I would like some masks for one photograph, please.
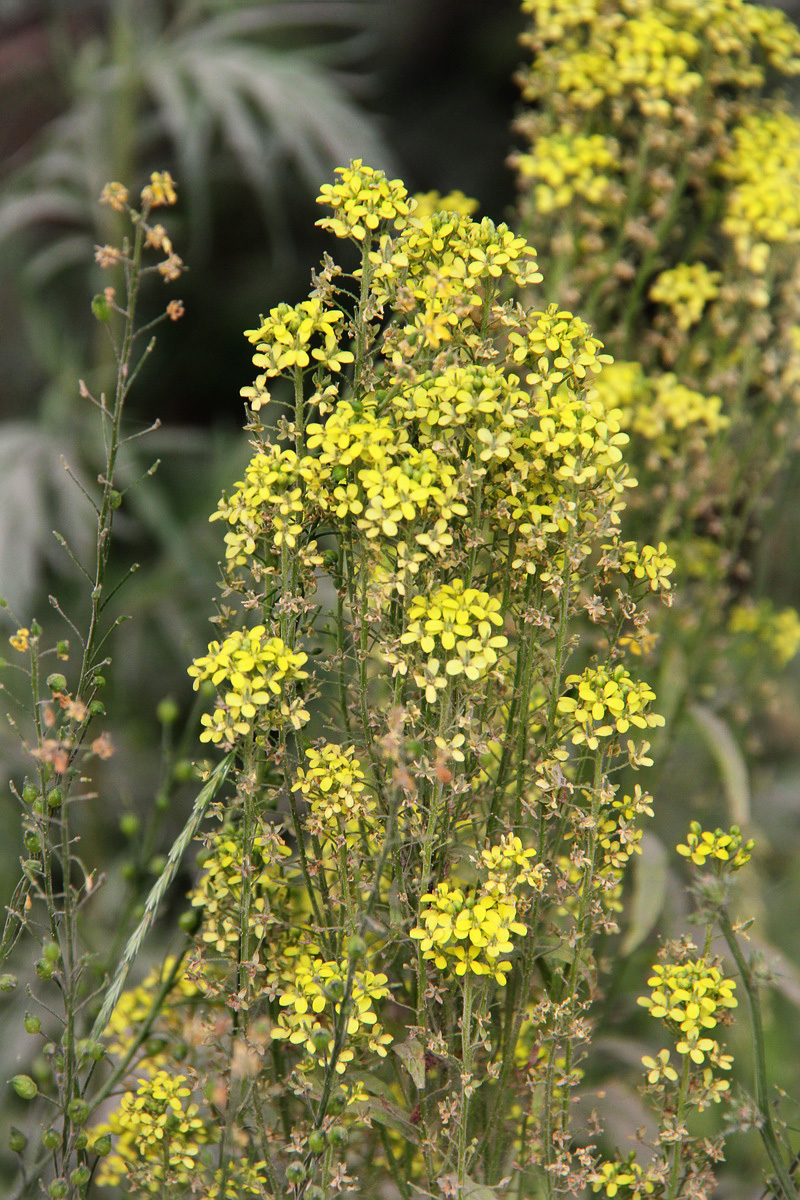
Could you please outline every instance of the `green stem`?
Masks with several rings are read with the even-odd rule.
[[[471,972],[468,968],[464,977],[461,1029],[461,1049],[462,1053],[460,1122],[459,1126],[458,1145],[457,1179],[459,1200],[463,1198],[467,1168],[467,1154],[472,1065],[472,1043],[471,1032],[473,996]]]
[[[718,924],[736,964],[749,1001],[754,1062],[756,1102],[762,1119],[759,1132],[785,1200],[797,1200],[798,1192],[784,1159],[772,1119],[767,1076],[766,1053],[759,991],[752,967],[744,957],[726,909],[719,909]]]
[[[681,1128],[685,1119],[686,1099],[688,1094],[691,1066],[691,1059],[685,1054],[676,1106],[675,1122],[676,1128]],[[670,1170],[667,1194],[667,1200],[676,1200],[680,1181],[681,1151],[682,1143],[679,1139],[672,1144]]]

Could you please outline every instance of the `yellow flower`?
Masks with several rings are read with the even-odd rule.
[[[366,783],[359,759],[355,755],[355,747],[327,743],[306,750],[307,767],[298,767],[292,790],[300,793],[309,805],[313,816],[323,825],[334,831],[356,828],[359,821],[369,821],[376,806],[371,797],[365,794]]]
[[[444,661],[444,673],[451,678],[463,674],[470,682],[478,681],[498,660],[498,651],[507,646],[507,638],[501,634],[495,634],[493,629],[503,624],[499,600],[473,588],[466,588],[462,580],[456,580],[451,584],[445,584],[428,596],[416,595],[411,600],[408,613],[408,627],[399,640],[403,646],[416,646],[428,659],[428,666],[434,675],[438,674],[439,662]]]
[[[644,1055],[641,1060],[648,1072],[647,1079],[651,1086],[665,1080],[676,1083],[678,1077],[677,1073],[670,1063],[670,1052],[666,1049],[661,1049],[658,1054],[657,1059]]]
[[[703,831],[699,822],[693,820],[685,844],[679,844],[676,851],[700,867],[706,866],[706,860],[710,858],[715,869],[719,872],[734,872],[749,862],[755,843],[752,838],[745,841],[739,826],[733,825],[728,832],[718,828],[713,832]]]
[[[354,159],[347,168],[337,168],[335,173],[341,177],[336,183],[323,185],[316,202],[334,210],[334,217],[320,219],[316,224],[341,238],[350,238],[360,243],[375,236],[388,225],[402,230],[413,207],[401,180],[388,180],[383,172],[363,164],[361,159]]]
[[[244,389],[242,393],[249,400],[262,396],[264,379],[321,365],[326,369],[338,373],[344,364],[353,362],[353,354],[347,350],[340,350],[338,343],[339,332],[337,328],[345,319],[345,314],[337,309],[325,309],[320,297],[312,297],[293,307],[284,302],[273,308],[258,328],[245,331],[245,335],[250,342],[256,344],[257,353],[253,355],[253,364],[265,369],[252,388]]]
[[[432,961],[439,970],[451,970],[460,977],[470,973],[480,977],[489,975],[501,986],[505,985],[505,977],[511,969],[510,955],[513,950],[512,935],[523,936],[527,931],[525,925],[516,920],[517,902],[512,894],[499,888],[495,890],[466,891],[442,881],[433,892],[421,896],[420,924],[410,931],[410,936],[420,943],[423,959]]]
[[[614,139],[598,134],[582,135],[567,127],[563,127],[554,135],[537,137],[529,152],[518,156],[514,162],[522,182],[534,181],[533,198],[536,211],[545,214],[567,208],[577,196],[594,205],[600,205],[608,197],[611,187],[611,180],[606,172],[617,174],[620,168],[618,145]]]
[[[28,651],[30,638],[30,630],[24,627],[17,629],[15,634],[9,638],[10,645],[16,650],[20,652]]]
[[[717,1044],[707,1037],[706,1031],[714,1028],[729,1009],[737,1006],[737,1001],[733,994],[736,982],[725,978],[716,965],[701,958],[693,961],[652,966],[653,974],[648,980],[651,991],[650,995],[637,997],[637,1002],[649,1010],[651,1016],[664,1022],[673,1032],[683,1034],[676,1044],[677,1053],[688,1055],[695,1064],[701,1064],[707,1055],[718,1051]]]
[[[251,629],[235,631],[221,643],[215,641],[209,644],[208,654],[195,659],[188,670],[196,691],[204,680],[209,680],[216,686],[222,685],[222,693],[214,714],[202,716],[201,721],[205,728],[199,740],[231,745],[238,737],[248,735],[256,722],[265,719],[274,727],[286,722],[296,729],[309,719],[308,714],[297,701],[289,703],[286,698],[287,687],[294,682],[307,678],[309,674],[301,669],[309,657],[303,652],[296,652],[287,647],[280,638],[267,636],[265,626],[257,626]]]
[[[655,695],[646,682],[635,682],[621,664],[610,670],[606,667],[588,668],[580,675],[569,675],[565,682],[574,694],[562,696],[558,702],[558,711],[567,717],[572,728],[571,739],[574,745],[586,744],[589,749],[597,749],[600,739],[627,732],[631,726],[641,729],[664,725],[664,716],[647,711]]]
[[[100,203],[111,207],[114,211],[121,212],[125,211],[128,203],[129,195],[128,189],[122,183],[116,182],[109,182],[104,185],[100,197]]]
[[[703,262],[690,264],[682,263],[661,273],[650,287],[650,298],[669,307],[675,317],[679,329],[686,330],[699,321],[707,303],[718,296],[721,272],[709,270]]]
[[[304,1050],[304,1063],[316,1063],[326,1070],[330,1063],[335,1039],[334,1027],[342,1008],[348,974],[348,961],[326,960],[302,953],[288,962],[272,976],[278,987],[280,1013],[271,1033],[273,1039],[285,1041]],[[380,1057],[386,1057],[392,1036],[383,1032],[374,1009],[375,1003],[389,996],[387,975],[358,969],[353,974],[343,1047],[334,1068],[338,1074],[343,1074],[358,1050],[369,1049]]]
[[[142,204],[149,207],[170,206],[177,202],[177,194],[175,190],[175,184],[169,172],[151,172],[149,185],[142,189],[141,196]]]

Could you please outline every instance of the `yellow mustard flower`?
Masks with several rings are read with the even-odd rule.
[[[150,176],[150,183],[141,190],[141,198],[143,205],[150,207],[171,206],[177,203],[177,194],[175,188],[175,183],[168,171],[162,172],[152,172]]]
[[[334,1047],[336,1022],[342,1010],[349,961],[324,960],[304,952],[284,964],[273,976],[277,986],[280,1014],[271,1032],[272,1039],[285,1041],[304,1050],[304,1063],[328,1068]],[[374,1008],[375,1003],[389,996],[387,975],[357,968],[353,975],[345,1030],[346,1036],[335,1069],[338,1074],[343,1074],[358,1052],[370,1051],[385,1058],[393,1037],[383,1031]]]
[[[450,970],[457,976],[465,976],[469,972],[479,977],[489,976],[502,986],[511,967],[510,955],[513,949],[512,935],[524,936],[527,927],[516,919],[517,903],[512,893],[499,890],[463,890],[446,882],[438,884],[436,890],[421,897],[420,924],[410,931],[410,936],[419,942],[423,958],[432,961],[440,971]]]
[[[586,744],[589,749],[598,749],[599,739],[627,732],[632,727],[642,729],[664,725],[664,716],[649,711],[649,706],[656,696],[647,683],[634,681],[624,666],[619,664],[611,670],[605,666],[585,669],[581,675],[574,674],[567,676],[566,685],[575,694],[562,696],[558,702],[558,711],[567,717],[572,727],[571,739],[574,745]]]
[[[685,331],[700,320],[707,303],[719,296],[719,285],[722,277],[720,272],[710,270],[702,261],[691,264],[681,263],[659,274],[649,289],[650,298],[669,307],[675,317],[678,328]]]
[[[30,629],[23,627],[17,629],[16,633],[8,638],[11,647],[21,653],[27,651],[29,648],[31,633]]]
[[[679,963],[655,964],[648,984],[651,988],[650,996],[639,996],[636,1002],[649,1010],[651,1016],[664,1022],[674,1033],[683,1035],[676,1044],[677,1053],[688,1055],[695,1064],[703,1064],[707,1055],[718,1054],[718,1044],[708,1037],[706,1031],[714,1029],[729,1009],[736,1007],[738,1003],[734,995],[735,981],[725,978],[718,967],[704,958]]]
[[[188,1183],[194,1176],[201,1145],[214,1140],[214,1126],[198,1117],[198,1104],[184,1102],[193,1093],[184,1074],[171,1075],[165,1070],[158,1070],[149,1078],[140,1079],[136,1092],[126,1092],[106,1123],[93,1129],[93,1138],[107,1132],[113,1136],[113,1152],[100,1160],[97,1182],[100,1187],[118,1185],[139,1173],[147,1193],[163,1195],[165,1186]]]
[[[759,653],[766,648],[779,666],[784,667],[794,658],[800,648],[800,617],[794,608],[787,608],[777,611],[769,600],[761,600],[755,603],[733,605],[727,626],[732,634],[747,635],[752,639],[752,653]],[[746,644],[746,638],[740,640]]]
[[[439,663],[444,662],[444,674],[449,677],[463,675],[471,682],[477,681],[498,661],[498,652],[507,645],[507,637],[493,631],[503,624],[500,601],[487,593],[465,586],[462,580],[456,580],[451,584],[445,584],[427,596],[415,595],[410,602],[407,627],[400,639],[401,645],[418,647],[427,660],[427,665],[435,677],[438,673]],[[435,698],[434,687],[420,676],[417,680],[418,686],[425,687],[427,700],[432,703]],[[395,672],[406,673],[407,665],[403,659],[396,659]]]
[[[349,238],[361,243],[372,237],[388,224],[395,229],[403,229],[413,205],[401,180],[388,180],[383,172],[364,164],[361,159],[354,159],[347,168],[337,168],[335,173],[341,178],[336,182],[322,187],[316,202],[333,210],[334,218],[321,218],[316,224],[341,238]]]
[[[591,1177],[592,1191],[596,1193],[602,1191],[609,1200],[619,1196],[624,1200],[639,1200],[653,1194],[661,1181],[656,1172],[651,1172],[651,1168],[642,1168],[636,1161],[632,1153],[623,1161],[603,1161],[598,1163]]]
[[[345,314],[337,309],[326,309],[319,297],[313,297],[294,306],[282,303],[272,309],[258,328],[245,331],[245,335],[250,342],[256,345],[257,351],[253,356],[253,364],[265,370],[252,389],[243,389],[243,395],[258,407],[263,403],[263,382],[268,378],[321,365],[327,370],[339,373],[344,365],[353,361],[353,353],[339,348],[340,332],[337,327],[345,320]]]
[[[193,677],[195,691],[205,679],[222,689],[217,707],[211,715],[205,714],[201,719],[204,729],[199,740],[230,744],[237,738],[248,735],[258,721],[265,720],[273,727],[285,723],[299,729],[309,718],[299,701],[289,701],[285,693],[289,685],[307,678],[309,673],[301,669],[309,657],[303,652],[296,652],[287,647],[280,638],[268,636],[265,626],[257,626],[249,630],[235,630],[221,643],[215,641],[209,644],[207,655],[197,657],[187,671]]]
[[[749,862],[755,843],[753,839],[745,839],[740,828],[736,825],[731,826],[729,832],[718,828],[713,831],[704,831],[698,821],[692,821],[685,843],[677,845],[677,852],[702,868],[708,859],[717,871],[734,872]]]
[[[344,829],[359,821],[370,820],[377,805],[366,791],[366,780],[354,747],[326,743],[319,747],[313,747],[306,750],[307,766],[298,768],[292,790],[301,794],[310,807],[312,814],[325,828]]]
[[[530,152],[517,156],[514,162],[522,183],[534,182],[533,195],[534,206],[539,213],[546,214],[567,208],[577,196],[596,206],[601,205],[611,192],[612,181],[609,175],[619,174],[619,148],[615,140],[600,134],[583,135],[568,127],[563,127],[557,133],[536,138]]]

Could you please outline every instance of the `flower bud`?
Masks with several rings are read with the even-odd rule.
[[[35,1098],[38,1093],[38,1088],[35,1082],[30,1076],[23,1074],[17,1074],[9,1082],[19,1097],[25,1100],[31,1100]]]
[[[24,1152],[28,1142],[27,1136],[22,1131],[17,1128],[12,1126],[9,1135],[8,1144],[9,1148],[13,1153],[20,1154]]]

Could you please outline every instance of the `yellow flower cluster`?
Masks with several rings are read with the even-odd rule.
[[[558,702],[558,711],[567,717],[573,745],[585,744],[590,750],[598,749],[599,739],[627,732],[632,726],[641,729],[664,725],[664,716],[647,711],[656,695],[647,683],[634,681],[624,666],[619,664],[611,670],[605,666],[586,668],[581,675],[573,674],[566,677],[566,687],[575,691],[575,695],[563,695]]]
[[[602,1161],[598,1163],[590,1179],[593,1193],[602,1192],[610,1200],[617,1196],[622,1200],[642,1200],[646,1197],[653,1195],[663,1182],[662,1175],[655,1164],[644,1168],[636,1162],[633,1153],[625,1161]]]
[[[736,986],[735,981],[724,978],[718,967],[702,958],[677,964],[654,965],[648,983],[651,988],[650,996],[637,997],[638,1003],[649,1010],[651,1016],[664,1022],[674,1033],[683,1035],[675,1046],[678,1053],[688,1055],[693,1063],[702,1065],[707,1055],[712,1064],[720,1057],[719,1044],[706,1036],[704,1031],[713,1029],[738,1002],[733,994]]]
[[[373,237],[389,224],[396,229],[403,229],[414,206],[401,180],[388,180],[383,172],[363,164],[362,160],[356,159],[346,168],[337,168],[335,173],[341,177],[336,183],[322,186],[316,202],[334,210],[335,217],[320,219],[316,224],[340,238],[349,238],[361,243]]]
[[[411,222],[396,244],[396,253],[405,261],[409,281],[429,276],[458,282],[464,291],[495,282],[505,275],[521,286],[542,281],[537,268],[535,251],[524,238],[512,232],[505,223],[496,224],[487,217],[477,221],[455,212],[437,212],[420,220]]]
[[[713,867],[719,872],[734,872],[749,862],[755,843],[753,839],[745,840],[739,827],[733,824],[728,832],[718,828],[712,832],[703,830],[699,822],[692,820],[685,844],[676,846],[677,852],[701,867],[706,866],[706,859],[711,859]]]
[[[512,833],[501,837],[500,842],[481,851],[481,858],[486,877],[484,888],[487,893],[506,893],[525,885],[541,892],[544,885],[544,877],[542,867],[529,861],[536,857],[536,850],[532,848],[524,849],[520,838]]]
[[[430,448],[417,449],[409,444],[391,465],[360,469],[357,474],[362,496],[350,486],[348,493],[349,511],[358,513],[357,524],[371,540],[380,536],[391,538],[397,537],[403,524],[412,522],[429,511],[448,521],[454,514],[466,516],[467,507],[458,499],[457,467],[442,461]],[[342,485],[334,490],[334,498],[339,500]]]
[[[357,525],[369,539],[396,538],[404,526],[431,512],[438,519],[448,520],[454,515],[466,515],[466,508],[459,498],[458,465],[444,460],[429,447],[418,448],[410,443],[407,430],[397,426],[390,415],[378,417],[373,407],[344,401],[339,404],[323,425],[315,422],[308,426],[308,447],[319,450],[320,473],[314,497],[322,510],[334,514],[340,521],[349,515],[355,516]]]
[[[685,331],[700,320],[707,303],[719,296],[719,285],[722,277],[720,272],[710,270],[702,261],[691,264],[682,263],[659,274],[649,289],[650,298],[669,307],[675,318],[678,328]]]
[[[364,466],[383,465],[387,459],[409,442],[405,431],[396,429],[388,417],[378,415],[375,410],[375,399],[364,401],[340,401],[324,424],[313,422],[307,426],[307,443],[310,450],[319,450],[319,460],[323,465],[335,467],[334,481],[345,478],[345,469],[360,460]]]
[[[676,562],[668,555],[666,543],[660,541],[656,548],[648,544],[640,546],[636,542],[628,541],[614,546],[605,544],[603,549],[614,553],[617,569],[624,575],[632,574],[635,579],[647,581],[648,588],[652,591],[669,591],[672,586],[670,578],[676,567]]]
[[[566,98],[570,107],[591,111],[606,101],[629,100],[646,116],[669,120],[673,106],[693,95],[705,82],[713,86],[733,85],[739,89],[762,87],[766,75],[764,61],[781,73],[796,74],[800,68],[800,36],[785,13],[739,0],[698,0],[690,5],[684,0],[627,0],[623,7],[605,0],[523,0],[522,9],[533,17],[533,27],[523,38],[539,56],[525,80],[524,96],[531,101],[555,93]]]
[[[796,245],[800,243],[800,120],[784,111],[761,112],[748,115],[734,132],[734,144],[726,159],[719,166],[720,173],[733,184],[727,196],[723,230],[732,238],[739,260],[753,272],[763,273],[766,268],[771,247],[778,245]]]
[[[216,641],[209,644],[207,655],[196,658],[188,669],[196,691],[204,680],[209,680],[216,686],[222,685],[222,694],[213,713],[201,717],[204,728],[200,741],[229,744],[238,736],[247,736],[257,724],[264,722],[269,729],[285,722],[299,729],[309,718],[300,701],[287,699],[287,686],[309,677],[302,668],[307,660],[306,653],[291,651],[280,638],[268,636],[265,626],[257,626],[249,630],[235,630],[221,644]]]
[[[21,653],[27,651],[29,647],[31,634],[28,628],[22,627],[17,629],[16,633],[8,638],[11,647]]]
[[[643,792],[640,786],[635,785],[633,796],[625,795],[612,801],[611,807],[598,821],[597,840],[602,853],[602,872],[616,872],[620,881],[624,869],[634,853],[641,853],[642,830],[635,827],[637,818],[643,814],[652,816],[651,796]]]
[[[551,135],[538,137],[533,144],[531,152],[519,155],[514,162],[523,183],[534,181],[533,196],[536,212],[546,214],[567,208],[577,196],[598,207],[608,198],[611,187],[610,176],[619,172],[619,155],[616,140],[599,134],[582,135],[566,127]]]
[[[460,189],[443,195],[437,191],[432,191],[425,193],[415,193],[413,197],[414,205],[412,212],[412,220],[421,221],[435,213],[442,212],[450,212],[469,217],[473,216],[479,207],[479,200],[466,196]]]
[[[321,365],[327,370],[338,373],[344,364],[353,362],[353,353],[339,348],[340,325],[345,319],[345,314],[337,309],[325,309],[320,297],[313,297],[294,306],[283,303],[273,308],[258,328],[245,331],[245,335],[250,342],[256,345],[257,351],[253,356],[253,363],[264,370],[252,387],[242,389],[241,393],[256,411],[270,397],[265,389],[266,379]]]
[[[416,595],[410,601],[407,627],[400,639],[402,645],[418,647],[427,658],[425,671],[414,675],[417,686],[424,688],[429,703],[435,702],[437,690],[445,687],[449,678],[463,675],[472,682],[481,678],[497,661],[497,651],[507,646],[507,638],[493,630],[503,624],[500,601],[487,593],[465,586],[461,579],[437,589],[428,596]],[[395,663],[395,673],[406,674],[407,663],[399,658]],[[439,672],[443,660],[444,676]]]
[[[288,961],[288,976],[277,976],[280,1014],[271,1032],[271,1037],[304,1048],[307,1063],[316,1063],[325,1069],[331,1061],[335,1038],[335,1026],[342,1010],[348,971],[348,961],[327,961],[304,953]],[[383,1032],[374,1009],[375,1003],[389,996],[387,975],[357,969],[353,975],[351,996],[346,1019],[346,1038],[336,1063],[336,1073],[343,1074],[358,1049],[368,1048],[380,1057],[385,1057],[393,1036]]]
[[[196,1169],[200,1146],[212,1140],[212,1129],[198,1117],[198,1105],[183,1103],[193,1093],[184,1074],[171,1076],[164,1070],[159,1070],[150,1078],[140,1079],[136,1092],[126,1092],[117,1109],[110,1114],[108,1124],[95,1127],[93,1137],[110,1132],[114,1137],[114,1152],[101,1160],[97,1180],[99,1186],[115,1186],[126,1180],[131,1172],[143,1169],[144,1186],[150,1194],[163,1195],[165,1186],[189,1183]]]
[[[582,11],[589,19],[589,39],[583,40],[580,28],[560,39],[537,63],[538,68],[527,76],[523,93],[532,102],[553,88],[577,108],[587,110],[595,109],[606,100],[623,96],[633,101],[645,116],[668,117],[673,104],[695,92],[702,82],[702,76],[690,67],[699,57],[701,46],[697,38],[680,26],[674,27],[660,4],[649,2],[631,5],[621,22],[615,12]],[[537,20],[539,7],[548,14],[549,0],[534,1],[528,8]],[[536,27],[532,40],[542,33]],[[551,24],[550,35],[555,31]]]
[[[192,906],[202,910],[203,921],[198,935],[204,946],[218,954],[235,953],[240,943],[243,920],[242,906],[242,879],[244,870],[241,831],[226,829],[215,834],[207,851],[202,858],[202,872],[190,895]],[[270,837],[256,836],[251,852],[249,906],[249,927],[255,937],[260,940],[268,936],[275,942],[275,927],[285,923],[288,903],[288,887],[280,871],[280,862],[291,857],[291,851],[274,832]]]
[[[143,205],[150,207],[171,206],[177,203],[177,194],[175,188],[175,183],[170,173],[166,172],[152,172],[150,176],[150,183],[141,190],[141,200]],[[119,199],[119,192],[115,197]]]
[[[730,614],[728,628],[731,633],[747,635],[768,650],[779,666],[784,667],[794,658],[800,648],[800,617],[794,608],[785,608],[777,612],[769,600],[762,600],[755,604],[733,606]]]
[[[505,441],[497,436],[497,431],[513,430],[519,422],[529,418],[532,401],[528,393],[521,389],[519,377],[508,374],[494,364],[450,365],[440,372],[420,374],[409,387],[392,396],[392,405],[401,420],[414,419],[418,424],[421,439],[430,443],[452,431],[457,436],[466,435],[480,460],[485,462],[494,457],[508,458],[511,435],[507,434]],[[464,452],[459,441],[459,455]],[[505,446],[505,452],[500,452],[499,446]],[[491,449],[493,434],[495,448]]]
[[[502,987],[512,964],[508,957],[513,951],[512,935],[525,936],[526,926],[517,920],[517,903],[514,895],[500,888],[463,890],[442,881],[434,891],[421,896],[420,924],[410,931],[410,936],[420,943],[423,959],[432,961],[440,971],[451,970],[459,977],[469,972],[479,977],[490,976]]]
[[[270,533],[272,546],[278,551],[284,543],[310,565],[318,565],[321,560],[316,554],[316,541],[302,544],[303,516],[308,514],[309,494],[318,490],[324,477],[318,460],[309,456],[299,458],[293,450],[272,445],[265,451],[257,451],[246,468],[245,479],[234,484],[236,491],[229,497],[223,496],[210,520],[224,520],[230,527],[224,537],[226,559],[230,565],[242,566],[258,557],[262,538]]]
[[[353,822],[369,820],[376,806],[370,795],[365,795],[366,780],[353,746],[344,747],[328,742],[320,747],[306,749],[307,767],[298,767],[292,790],[301,794],[310,807],[312,814],[324,825],[343,829]]]
[[[682,384],[672,372],[646,377],[639,363],[631,362],[616,362],[604,369],[596,381],[595,390],[604,408],[614,414],[623,429],[646,440],[660,459],[669,459],[677,452],[699,454],[705,450],[708,439],[714,437],[729,425],[729,419],[722,411],[722,397],[715,395],[707,396]]]
[[[250,1195],[263,1198],[267,1195],[267,1178],[265,1161],[251,1163],[229,1159],[225,1171],[226,1180],[224,1194],[219,1190],[223,1173],[221,1168],[216,1171],[213,1180],[208,1184],[204,1196],[204,1200],[240,1200],[244,1196]]]
[[[549,392],[565,383],[582,386],[587,377],[598,374],[604,365],[612,362],[611,356],[601,353],[604,345],[592,335],[588,325],[568,311],[559,309],[556,304],[550,304],[544,312],[529,312],[523,325],[510,331],[508,337],[512,359],[516,364],[528,366],[530,370],[525,382]]]

